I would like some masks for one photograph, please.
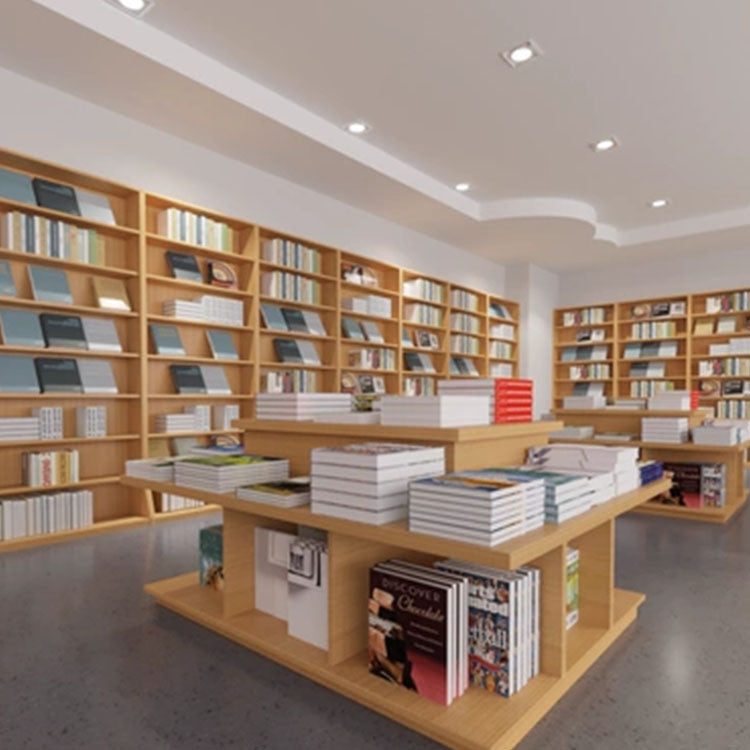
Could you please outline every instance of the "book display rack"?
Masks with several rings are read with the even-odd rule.
[[[550,524],[491,548],[409,532],[404,521],[377,526],[311,513],[309,507],[285,508],[125,477],[128,487],[178,492],[222,506],[224,517],[224,588],[220,591],[200,585],[197,572],[149,584],[145,589],[158,603],[388,717],[453,748],[513,748],[635,619],[645,595],[614,587],[614,525],[616,517],[669,488],[669,479],[660,480],[610,501],[562,524]],[[541,673],[516,694],[506,699],[473,686],[447,708],[368,673],[367,645],[368,571],[373,564],[394,557],[426,564],[445,557],[512,570],[529,563],[541,569]],[[285,622],[255,609],[254,552],[256,526],[294,532],[299,525],[325,530],[328,536],[328,649],[321,649],[287,635]],[[456,470],[476,467],[491,450],[497,464],[518,463],[530,441],[544,445],[548,431],[560,427],[557,422],[455,430],[441,429],[428,431],[434,443],[445,445]],[[580,553],[580,617],[576,626],[566,629],[566,556],[570,546]],[[375,436],[409,443],[419,439],[415,428],[388,428],[388,435]],[[320,445],[325,435],[302,432],[303,425],[295,425],[301,444]],[[302,469],[305,462],[300,452],[285,454]],[[245,437],[252,443],[258,437],[255,424]],[[351,441],[355,429],[343,438]]]
[[[6,470],[0,497],[27,498],[33,494],[71,491],[84,485],[93,492],[93,522],[74,529],[66,519],[49,530],[0,541],[0,552],[97,532],[213,511],[213,506],[162,511],[160,496],[117,486],[127,459],[174,454],[176,439],[204,443],[218,435],[237,434],[231,420],[251,418],[255,393],[294,390],[401,394],[433,392],[438,379],[468,375],[451,367],[451,312],[463,313],[478,332],[462,335],[478,342],[478,353],[454,355],[473,363],[473,375],[490,375],[494,364],[505,364],[507,376],[518,376],[519,305],[434,278],[426,288],[442,301],[426,301],[419,282],[413,300],[403,288],[422,275],[199,207],[7,151],[0,151],[0,167],[9,175],[58,183],[66,194],[79,197],[80,210],[68,212],[37,205],[30,185],[27,200],[0,198],[0,351],[6,371],[23,380],[37,359],[55,360],[43,367],[71,366],[95,386],[28,392],[0,379],[0,419],[23,420],[0,427],[15,439],[0,440],[0,463]],[[34,489],[21,484],[21,454],[46,449],[79,451],[80,482]],[[45,406],[62,407],[62,431],[41,442],[32,431],[18,436],[13,430],[31,430],[32,410]],[[105,434],[78,435],[78,408],[104,406]],[[492,336],[507,340],[502,359],[491,356]],[[407,354],[429,354],[435,370],[425,370]],[[423,322],[425,304],[440,311],[439,317]],[[87,335],[59,333],[67,325],[82,328]]]

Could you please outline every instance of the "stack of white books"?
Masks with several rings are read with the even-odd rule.
[[[309,477],[295,477],[287,479],[239,487],[236,494],[239,500],[260,502],[287,508],[300,506],[309,504],[311,497],[311,483]]]
[[[750,354],[750,337],[745,337],[741,338],[729,338],[729,355],[740,354]]]
[[[687,418],[671,418],[664,417],[660,418],[641,418],[641,437],[644,442],[673,443],[683,443],[688,442],[689,436],[689,424]]]
[[[255,403],[255,418],[259,420],[289,420],[304,421],[314,419],[316,415],[334,413],[347,414],[352,411],[352,395],[348,393],[261,393],[256,396]]]
[[[311,452],[311,512],[378,525],[406,518],[409,498],[409,482],[415,479],[439,475],[445,471],[444,449],[415,445],[372,442],[316,449]]]
[[[197,432],[195,414],[187,413],[167,413],[165,414],[157,414],[154,419],[154,431],[161,433],[184,432]]]
[[[166,316],[186,320],[206,321],[203,303],[186,300],[178,300],[167,300],[163,302],[163,314]]]
[[[565,396],[563,400],[563,407],[566,409],[600,409],[606,407],[606,396],[599,394],[579,396]]]
[[[232,422],[240,418],[240,408],[239,404],[223,404],[221,405],[214,405],[212,409],[212,425],[214,430],[227,430],[232,429]]]
[[[675,411],[689,411],[692,407],[692,396],[690,391],[684,390],[675,390],[662,392],[653,396],[648,399],[648,410]]]
[[[700,426],[692,428],[693,443],[705,445],[735,445],[750,441],[750,421],[737,419],[711,419]]]
[[[595,428],[592,426],[583,425],[579,426],[566,426],[559,430],[549,433],[549,438],[566,439],[589,439],[594,437]]]
[[[194,426],[191,430],[198,432],[207,432],[211,431],[211,406],[207,404],[200,404],[183,407],[184,415],[192,417]]]
[[[341,307],[349,311],[362,313],[380,317],[390,318],[392,315],[392,303],[390,298],[376,295],[368,295],[341,299]]]
[[[52,406],[46,407],[39,407],[32,409],[32,416],[38,418],[40,435],[41,439],[57,440],[63,438],[63,411],[62,407]]]
[[[243,301],[226,297],[215,296],[211,295],[203,295],[195,299],[195,303],[200,304],[202,307],[205,320],[222,324],[238,326],[244,325]]]
[[[451,474],[412,481],[409,486],[409,531],[487,546],[492,546],[525,533],[525,482],[495,480],[472,478],[459,474]]]
[[[187,498],[181,496],[168,493],[161,493],[161,512],[170,512],[201,507],[205,504],[203,501]]]
[[[163,458],[135,459],[127,460],[125,464],[125,472],[127,476],[148,480],[160,483],[173,483],[175,475],[174,465],[183,457]]]
[[[509,363],[491,363],[489,375],[495,378],[513,378],[513,365]]]
[[[76,408],[76,433],[78,437],[103,437],[107,435],[107,406],[82,406]]]
[[[241,454],[242,455],[191,456],[185,457],[175,464],[175,484],[221,494],[235,491],[237,487],[289,478],[289,463],[287,459]]]
[[[394,396],[386,395],[381,398],[382,425],[442,427],[457,427],[486,425],[490,424],[490,405],[488,396],[470,396],[446,395],[413,397],[409,396]]]
[[[93,493],[88,490],[27,496],[16,498],[8,498],[0,501],[0,540],[7,540],[29,536],[62,532],[86,527],[94,524]]]
[[[34,417],[20,418],[4,418],[0,419],[0,441],[4,442],[9,441],[14,441],[21,442],[38,440],[41,438],[39,418]]]

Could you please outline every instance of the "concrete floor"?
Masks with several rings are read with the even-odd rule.
[[[155,606],[141,591],[143,583],[195,569],[197,529],[209,519],[162,525],[0,556],[0,748],[101,750],[176,748],[333,748],[402,750],[436,748],[435,744],[204,629]],[[630,748],[748,750],[750,738],[750,511],[744,512],[729,528],[636,516],[620,520],[617,535],[618,585],[648,594],[639,619],[519,746],[523,750],[626,750]]]

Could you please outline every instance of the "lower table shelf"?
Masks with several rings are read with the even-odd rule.
[[[737,513],[742,509],[747,501],[747,496],[737,503],[719,508],[709,507],[691,507],[665,504],[653,501],[645,503],[635,508],[631,512],[664,517],[679,518],[722,524],[726,523]]]
[[[199,585],[197,572],[146,585],[145,590],[161,605],[277,662],[390,718],[453,748],[496,750],[514,747],[524,736],[636,618],[638,609],[645,597],[638,593],[616,589],[614,600],[614,620],[611,629],[575,626],[568,634],[568,667],[562,678],[540,673],[517,695],[508,700],[473,687],[449,707],[444,707],[368,674],[366,651],[335,665],[329,664],[326,652],[287,635],[285,623],[261,612],[250,611],[230,617],[223,616],[221,594]]]
[[[184,518],[206,515],[216,513],[221,511],[221,507],[214,504],[208,504],[200,507],[188,508],[172,511],[157,511],[152,520],[157,523]]]

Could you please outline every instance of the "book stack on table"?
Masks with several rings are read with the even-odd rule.
[[[643,442],[674,443],[683,443],[688,442],[689,436],[689,422],[687,418],[642,418],[641,423],[641,434]]]
[[[381,424],[386,425],[439,427],[460,427],[486,425],[490,424],[489,401],[488,396],[464,395],[444,395],[415,397],[386,395],[381,398]]]
[[[186,457],[175,464],[175,484],[190,487],[209,492],[224,493],[234,492],[240,486],[284,479],[289,477],[289,461],[285,459],[244,454],[242,455]]]
[[[498,378],[487,378],[485,379],[457,380],[442,380],[438,382],[438,395],[465,395],[486,396],[489,401],[490,423],[528,422],[532,420],[533,406],[533,381],[524,379]]]
[[[348,393],[259,393],[255,398],[256,420],[285,420],[302,421],[311,420],[318,416],[325,414],[348,414],[352,412],[352,395]]]

